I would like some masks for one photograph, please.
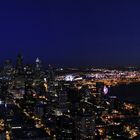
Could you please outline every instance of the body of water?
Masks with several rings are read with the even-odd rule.
[[[129,84],[123,84],[111,87],[110,86],[109,94],[115,96],[117,96],[119,99],[127,101],[134,102],[140,104],[140,83],[133,83]]]

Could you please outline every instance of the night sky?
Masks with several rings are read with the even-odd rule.
[[[0,62],[7,58],[11,58],[14,60],[16,57],[18,52],[22,52],[23,55],[26,62],[32,62],[38,56],[46,63],[56,66],[119,66],[140,65],[140,1],[126,0],[56,0],[16,0],[18,1],[10,0],[1,0],[0,3]]]

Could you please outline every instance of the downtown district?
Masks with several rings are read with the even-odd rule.
[[[0,70],[0,140],[72,140],[97,140],[104,139],[102,140],[114,139],[112,140],[131,139],[138,138],[140,134],[140,105],[122,101],[115,96],[111,96],[109,93],[110,87],[123,83],[127,84],[140,81],[140,71],[133,68],[129,68],[124,70],[110,69],[75,69],[69,68],[65,69],[61,68],[54,68],[49,65],[47,68],[43,67],[41,61],[38,57],[34,64],[24,64],[22,55],[19,54],[14,65],[11,60],[6,60]]]

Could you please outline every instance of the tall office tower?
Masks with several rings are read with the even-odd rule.
[[[4,120],[6,124],[7,121],[7,110],[8,96],[9,96],[8,93],[8,85],[6,81],[2,80],[0,80],[0,98],[3,103],[2,102],[3,108],[1,111],[1,116]]]
[[[40,71],[42,67],[42,63],[40,59],[37,57],[35,63],[35,69],[36,71]]]
[[[25,84],[25,91],[24,98],[26,102],[27,100],[27,102],[33,99],[33,93],[32,88],[33,90],[32,85],[32,83],[28,80],[26,80],[24,84]]]
[[[32,84],[31,82],[27,80],[26,82],[25,80],[25,91],[24,98],[24,102],[23,102],[27,110],[30,111],[34,112],[35,107],[36,103],[36,99],[33,97]]]
[[[98,82],[96,84],[96,102],[95,100],[96,104],[97,105],[102,106],[104,104],[105,100],[104,86],[104,83]]]
[[[54,81],[54,77],[55,79],[54,75],[54,71],[52,66],[50,64],[47,71],[48,82],[50,82]]]
[[[92,104],[88,102],[82,102],[79,107],[78,112],[76,119],[76,140],[94,140],[95,138],[95,116],[93,110],[93,104]]]
[[[27,79],[28,80],[32,80],[33,74],[33,70],[32,65],[29,64],[24,67],[24,72],[25,76]]]
[[[4,61],[4,69],[8,69],[12,67],[12,60],[8,59]]]
[[[23,56],[20,54],[18,54],[17,59],[16,65],[16,69],[18,74],[22,74],[23,72]]]
[[[64,115],[57,117],[57,121],[56,134],[56,139],[59,140],[74,140],[75,138],[75,134],[74,123],[73,119],[65,115]]]
[[[8,91],[8,85],[6,81],[2,80],[0,82],[0,98],[5,102],[6,102]]]
[[[96,92],[103,94],[104,94],[104,83],[100,82],[97,82],[96,85]]]
[[[89,86],[83,86],[79,91],[81,95],[81,99],[86,102],[90,99],[91,95],[90,91],[88,87]]]
[[[62,113],[64,113],[68,112],[68,100],[67,91],[64,89],[63,89],[59,91],[58,98],[58,106]]]
[[[4,63],[3,75],[4,75],[7,80],[11,80],[11,79],[13,76],[13,70],[12,61],[9,59],[7,59]]]

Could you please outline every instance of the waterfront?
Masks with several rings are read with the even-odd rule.
[[[110,95],[114,95],[118,97],[120,99],[126,101],[128,101],[140,104],[140,83],[132,83],[130,84],[122,84],[110,87],[110,92],[109,90],[110,94],[109,92]]]

